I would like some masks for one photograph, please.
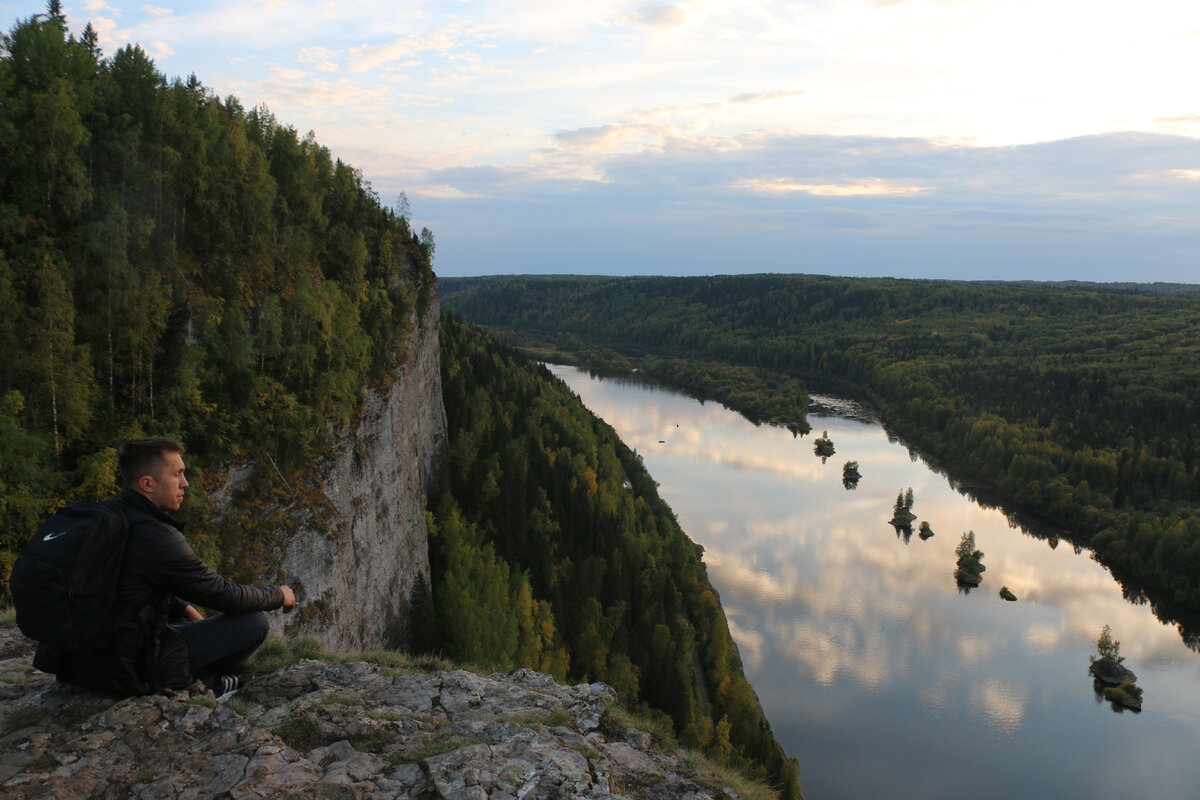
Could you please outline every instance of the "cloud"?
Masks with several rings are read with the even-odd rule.
[[[804,91],[776,91],[774,92],[753,92],[738,94],[731,98],[729,102],[732,104],[757,104],[776,100],[789,99],[805,95]]]
[[[751,192],[762,194],[771,194],[799,192],[819,196],[840,197],[863,196],[911,196],[924,194],[933,191],[932,187],[917,185],[906,185],[887,181],[874,177],[861,178],[847,183],[834,184],[830,183],[820,184],[804,183],[785,177],[775,178],[748,178],[733,182],[733,188],[745,189]]]
[[[145,47],[148,54],[154,58],[165,58],[173,55],[176,51],[166,42],[157,40],[148,43]]]
[[[482,78],[493,76],[510,75],[513,71],[481,63],[474,57],[459,59],[472,62],[464,65],[458,65],[452,75],[435,78],[429,81],[429,88],[455,87],[473,83]],[[452,61],[457,59],[451,57]]]
[[[333,61],[340,56],[337,52],[327,47],[320,46],[304,47],[296,54],[296,60],[301,63],[316,63]]]
[[[86,0],[84,7],[91,12],[106,12],[118,17],[121,16],[121,10],[111,5],[103,0]]]
[[[406,59],[415,60],[415,56],[424,48],[413,39],[398,39],[387,45],[363,45],[351,48],[349,52],[351,58],[350,70],[358,72],[381,68],[390,62]]]
[[[508,193],[515,187],[522,187],[539,180],[536,174],[530,169],[513,166],[488,165],[484,166],[466,166],[445,168],[427,173],[422,180],[427,183],[440,188],[439,192],[459,197],[487,197],[502,196]]]
[[[559,132],[554,135],[555,142],[567,150],[589,152],[605,152],[615,150],[634,142],[643,142],[648,138],[655,138],[660,129],[649,125],[614,124]]]
[[[1196,114],[1181,115],[1166,117],[1160,117],[1155,120],[1156,123],[1168,125],[1178,123],[1200,123],[1200,115]]]
[[[298,81],[303,78],[307,77],[309,73],[303,70],[286,68],[275,66],[269,68],[269,72],[272,77],[281,81]]]
[[[687,2],[676,2],[674,3],[645,3],[638,7],[631,10],[622,16],[622,21],[634,27],[654,30],[675,29],[685,27],[692,16]]]
[[[238,94],[244,97],[256,97],[274,109],[283,106],[307,108],[318,118],[334,114],[344,114],[353,109],[373,108],[377,113],[384,113],[388,103],[396,97],[387,85],[380,83],[367,83],[346,79],[333,81],[319,80],[302,80],[307,75],[301,71],[278,68],[271,68],[272,77],[238,89]],[[425,103],[436,103],[437,99],[413,96],[406,99],[414,104]]]
[[[445,59],[458,59],[477,60],[479,55],[463,49],[469,45],[481,42],[495,35],[496,31],[492,26],[477,24],[450,25],[434,32],[397,37],[389,43],[381,45],[363,44],[349,49],[350,69],[357,72],[394,67],[394,62],[410,63],[426,53],[432,53]]]

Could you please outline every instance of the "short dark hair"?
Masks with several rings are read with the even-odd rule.
[[[169,452],[184,453],[184,447],[179,441],[168,437],[146,437],[129,440],[125,443],[118,457],[118,467],[124,486],[134,487],[142,475],[157,475],[165,460],[165,454]]]

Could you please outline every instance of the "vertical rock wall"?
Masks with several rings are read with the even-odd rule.
[[[352,429],[337,436],[334,456],[321,475],[324,493],[335,513],[319,529],[308,523],[284,543],[279,565],[285,579],[293,585],[305,613],[294,615],[271,614],[274,633],[314,636],[330,648],[360,650],[402,644],[410,593],[419,573],[430,578],[425,508],[446,438],[446,422],[440,378],[438,331],[440,307],[436,294],[422,318],[415,319],[405,362],[398,367],[389,390],[369,390],[360,419]]]

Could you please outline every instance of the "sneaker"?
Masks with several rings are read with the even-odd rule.
[[[220,689],[216,700],[222,701],[236,693],[240,685],[239,677],[235,675],[223,675],[218,678],[217,685],[214,689]]]

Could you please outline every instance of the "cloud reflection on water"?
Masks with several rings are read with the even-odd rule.
[[[1049,796],[1028,787],[1070,786],[1075,796],[1096,796],[1094,776],[1120,796],[1147,784],[1128,770],[1150,756],[1200,746],[1200,660],[1147,607],[1127,603],[1113,578],[1089,557],[1016,530],[999,510],[982,508],[875,426],[834,418],[810,416],[815,433],[827,428],[838,452],[825,466],[812,453],[811,438],[797,440],[781,429],[756,428],[730,412],[663,392],[632,397],[584,377],[571,386],[639,452],[687,532],[706,549],[704,557],[750,678],[784,744],[800,757],[804,770],[825,768],[806,759],[819,751],[831,764],[854,765],[883,777],[905,773],[928,796],[961,796],[961,792],[931,790],[937,780],[956,787],[947,758],[963,759],[1020,795]],[[1086,667],[1102,625],[1109,624],[1146,693],[1148,710],[1137,718],[1119,718],[1094,703]],[[987,566],[982,586],[963,595],[953,579],[956,546],[965,530],[973,530]],[[933,539],[900,538],[888,524],[896,494],[912,486],[916,514],[934,527]],[[858,460],[864,476],[853,492],[841,486],[841,463]],[[1195,785],[1196,767],[1172,760],[1172,787]],[[1020,599],[1010,604],[997,595],[1006,584]],[[1058,783],[1064,771],[1072,772],[1071,783]]]
[[[995,728],[1005,733],[1012,733],[1019,729],[1024,718],[1029,696],[1029,689],[1024,684],[1005,683],[994,677],[990,677],[972,686],[971,695],[971,705],[973,709],[985,715]]]

